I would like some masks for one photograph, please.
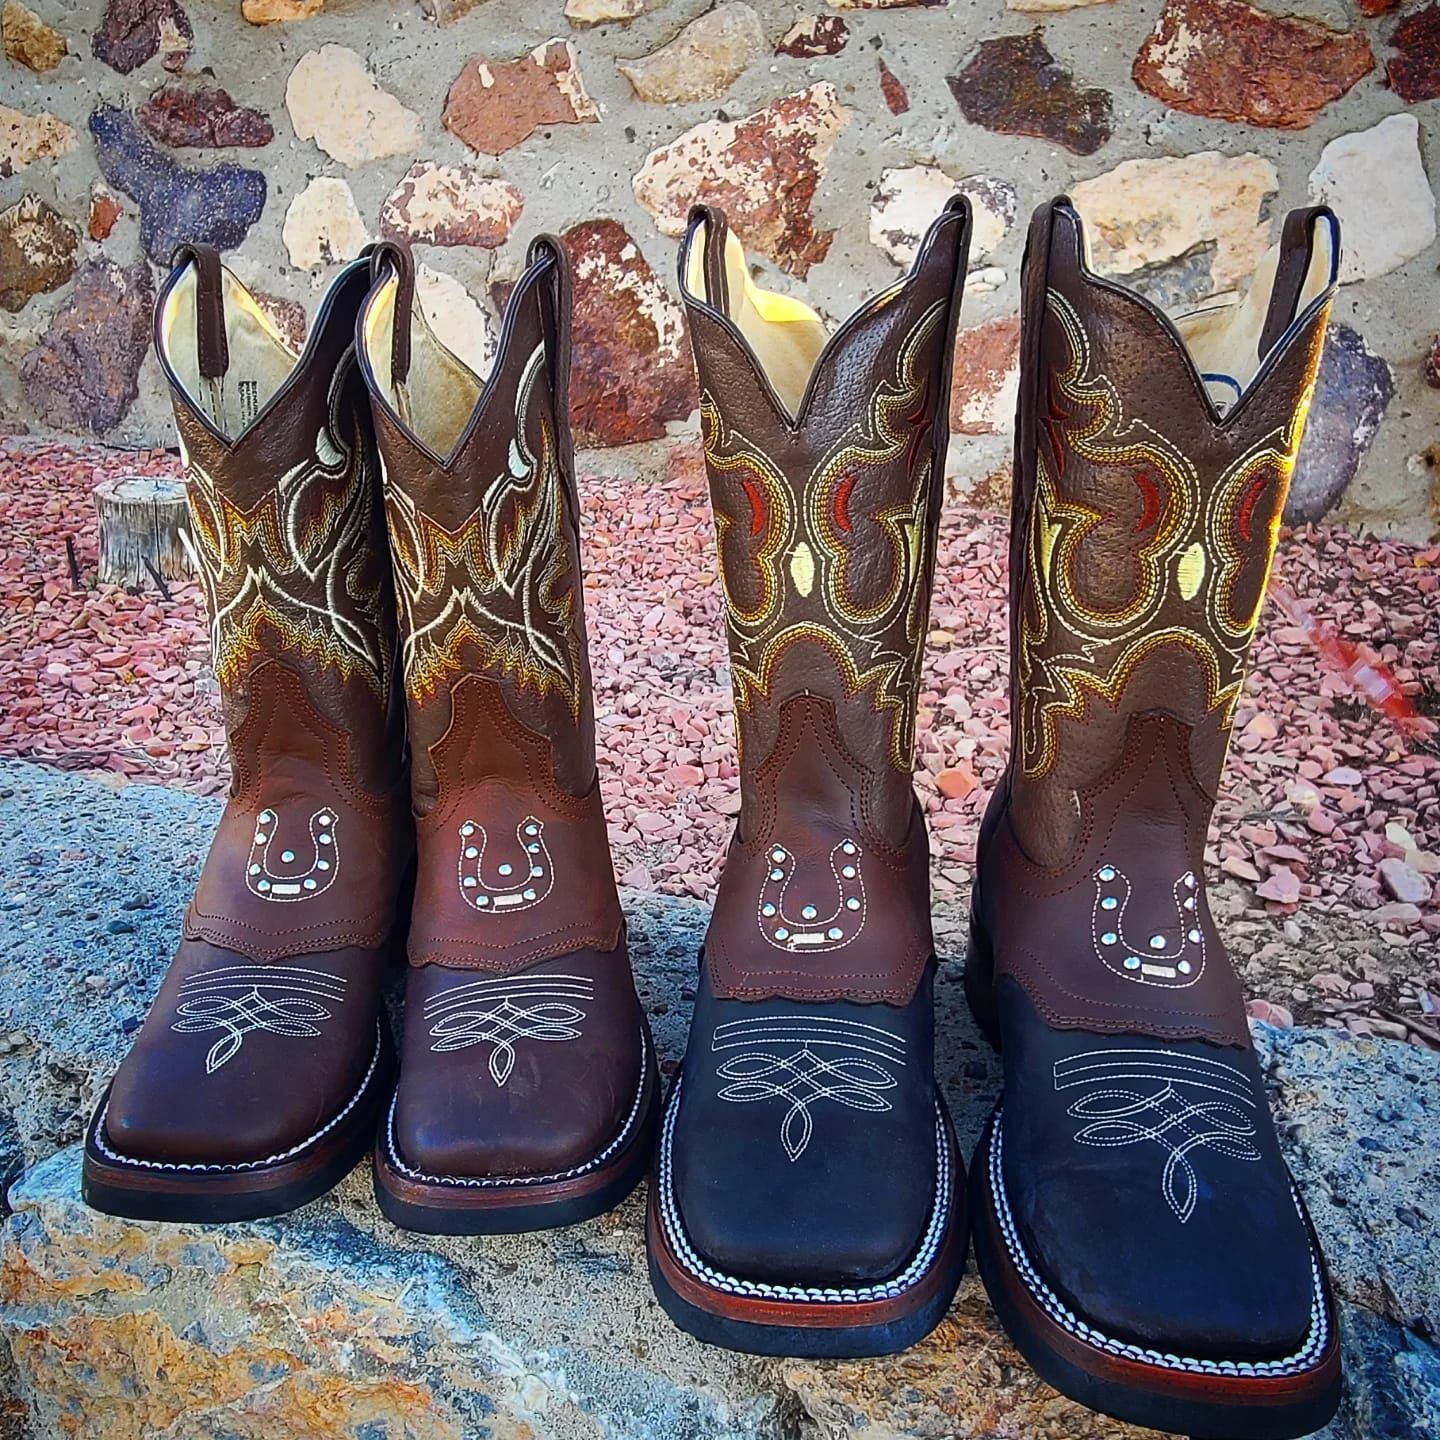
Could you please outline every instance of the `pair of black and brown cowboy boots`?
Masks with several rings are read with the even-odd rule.
[[[759,289],[718,211],[696,210],[682,252],[731,655],[743,796],[703,953],[689,1047],[661,1120],[647,1226],[652,1278],[664,1309],[699,1338],[762,1354],[854,1356],[893,1352],[928,1334],[953,1298],[969,1234],[1004,1326],[1044,1378],[1086,1404],[1133,1421],[1200,1434],[1281,1438],[1318,1428],[1339,1400],[1338,1330],[1317,1242],[1278,1150],[1236,980],[1206,905],[1202,849],[1335,285],[1338,235],[1326,210],[1296,211],[1246,297],[1173,322],[1140,296],[1090,272],[1079,215],[1062,199],[1037,212],[1027,248],[1011,567],[1012,758],[982,825],[966,989],[981,1026],[1002,1046],[1006,1086],[966,1180],[933,1063],[933,954],[925,825],[912,788],[913,739],[943,486],[950,370],[971,222],[958,200],[931,226],[909,274],[830,333],[799,301]],[[161,298],[161,350],[176,388],[237,780],[171,976],[91,1127],[86,1193],[103,1208],[212,1218],[286,1208],[329,1185],[378,1133],[376,1178],[387,1213],[419,1228],[482,1231],[564,1222],[612,1203],[632,1185],[657,1107],[649,1041],[629,976],[595,781],[565,389],[567,296],[559,247],[543,241],[510,301],[496,361],[483,383],[413,320],[409,261],[389,245],[340,277],[294,378],[250,375],[254,305],[198,251]],[[393,1101],[377,976],[408,914],[410,959],[401,1081]],[[412,775],[400,764],[403,685]]]

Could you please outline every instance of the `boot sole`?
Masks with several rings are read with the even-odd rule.
[[[1293,1440],[1325,1427],[1339,1407],[1342,1383],[1340,1336],[1333,1301],[1314,1227],[1297,1194],[1296,1201],[1310,1237],[1319,1319],[1306,1346],[1291,1359],[1259,1362],[1184,1358],[1108,1338],[1079,1318],[1051,1291],[1027,1255],[1002,1194],[998,1105],[986,1126],[972,1161],[970,1207],[977,1268],[1003,1329],[1037,1374],[1061,1393],[1091,1409],[1129,1423],[1196,1437],[1222,1437],[1226,1440]],[[978,1025],[999,1048],[993,981],[993,951],[972,915],[970,952],[965,971],[965,990]]]
[[[385,1216],[403,1230],[426,1234],[471,1236],[536,1232],[577,1224],[612,1210],[633,1192],[649,1170],[659,1116],[659,1081],[652,1040],[643,1024],[643,1057],[641,1079],[630,1113],[613,1141],[593,1159],[556,1175],[486,1177],[426,1175],[407,1166],[399,1154],[394,1135],[394,1100],[374,1144],[374,1185],[377,1202]]]
[[[937,1139],[941,1148],[942,1170],[927,1238],[915,1260],[892,1280],[835,1288],[769,1284],[717,1273],[689,1249],[673,1193],[669,1151],[678,1097],[678,1084],[670,1095],[647,1215],[647,1252],[652,1285],[661,1306],[678,1327],[703,1342],[743,1353],[801,1358],[867,1358],[897,1353],[917,1343],[935,1328],[948,1310],[963,1273],[966,1246],[963,1173],[949,1116],[937,1096]]]
[[[125,1155],[111,1145],[103,1128],[109,1100],[108,1087],[91,1121],[84,1146],[81,1191],[85,1203],[98,1211],[128,1219],[204,1224],[220,1224],[274,1217],[296,1209],[326,1194],[361,1162],[370,1148],[379,1116],[394,1082],[395,1062],[387,1025],[378,1022],[376,1047],[362,1084],[345,1107],[310,1138],[281,1155],[254,1162],[215,1164],[152,1161]]]

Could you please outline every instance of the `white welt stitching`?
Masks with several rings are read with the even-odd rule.
[[[474,1188],[497,1188],[535,1186],[579,1177],[599,1167],[615,1154],[628,1139],[640,1115],[649,1071],[649,1044],[648,1033],[642,1023],[640,1078],[630,1111],[619,1133],[604,1149],[591,1159],[570,1169],[550,1174],[509,1177],[471,1177],[427,1174],[409,1167],[399,1156],[395,1135],[395,1114],[398,1094],[392,1098],[386,1125],[386,1146],[389,1159],[394,1168],[410,1179],[425,1183]]]
[[[866,1286],[838,1288],[772,1284],[727,1275],[708,1266],[693,1249],[685,1233],[674,1197],[671,1158],[674,1124],[678,1112],[681,1083],[677,1077],[667,1107],[661,1141],[658,1192],[661,1223],[671,1251],[690,1275],[711,1287],[744,1297],[830,1304],[897,1298],[924,1278],[938,1252],[950,1219],[952,1195],[952,1174],[946,1128],[938,1100],[936,1104],[937,1183],[929,1224],[916,1255],[904,1271],[892,1280]]]
[[[1329,1340],[1328,1321],[1318,1260],[1311,1245],[1312,1294],[1310,1327],[1304,1344],[1294,1355],[1274,1360],[1254,1362],[1189,1358],[1148,1349],[1107,1337],[1072,1313],[1045,1283],[1024,1250],[1007,1200],[1002,1169],[1002,1113],[998,1107],[993,1119],[988,1158],[988,1190],[1010,1257],[1035,1300],[1056,1323],[1089,1345],[1118,1356],[1163,1368],[1201,1374],[1266,1378],[1302,1373],[1315,1367]],[[1299,1197],[1291,1184],[1292,1198],[1304,1221]]]
[[[202,1172],[236,1172],[256,1169],[288,1160],[319,1140],[341,1122],[360,1101],[368,1088],[378,1066],[381,1053],[381,1038],[379,1022],[377,1023],[375,1048],[370,1063],[359,1087],[341,1111],[322,1127],[306,1139],[287,1150],[260,1160],[232,1163],[209,1163],[159,1162],[123,1155],[113,1150],[105,1139],[105,1121],[108,1114],[108,1098],[96,1125],[94,1138],[96,1146],[106,1158],[120,1164],[167,1171]]]

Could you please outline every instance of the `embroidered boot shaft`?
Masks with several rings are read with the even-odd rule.
[[[1317,1243],[1281,1157],[1250,1042],[1240,986],[1208,907],[1202,852],[1325,334],[1338,268],[1338,227],[1326,209],[1293,211],[1245,296],[1173,322],[1136,294],[1089,271],[1080,216],[1062,199],[1036,213],[1027,248],[1011,560],[1012,746],[1009,767],[982,823],[966,988],[980,1020],[1003,1045],[1006,1093],[975,1159],[977,1257],[1002,1321],[1040,1373],[1063,1391],[1129,1421],[1190,1433],[1285,1436],[1320,1428],[1338,1400],[1338,1340]],[[1137,1219],[1117,1245],[1110,1223],[1117,1207]]]
[[[103,1109],[87,1180],[99,1206],[204,1219],[284,1209],[325,1187],[353,1164],[384,1080],[378,1034],[378,977],[414,843],[406,801],[401,699],[395,672],[396,627],[374,441],[350,346],[355,317],[368,285],[367,264],[344,269],[324,299],[303,355],[294,356],[254,299],[205,246],[184,249],[157,305],[156,347],[172,391],[190,509],[190,547],[209,605],[212,652],[232,766],[231,793],[185,920],[182,944],[158,1000]],[[337,1117],[311,1145],[315,1114]],[[126,1189],[147,1168],[155,1182]]]
[[[725,597],[741,776],[741,809],[707,934],[687,1056],[668,1100],[648,1228],[652,1278],[666,1312],[699,1338],[758,1353],[838,1356],[889,1353],[923,1336],[942,1316],[963,1268],[962,1172],[933,1071],[933,962],[926,833],[911,781],[913,732],[943,483],[951,357],[970,231],[968,208],[957,202],[931,226],[908,277],[860,308],[828,340],[821,320],[798,300],[759,290],[717,210],[693,211],[680,266],[700,383],[702,433]]]
[[[569,294],[566,260],[557,242],[542,239],[511,296],[489,376],[482,380],[437,340],[414,304],[413,261],[401,246],[381,247],[359,337],[385,476],[385,506],[399,608],[418,856],[404,1066],[377,1172],[386,1213],[412,1228],[470,1230],[537,1228],[608,1208],[640,1177],[655,1085],[649,1041],[631,980],[598,780],[579,553],[579,511],[568,422]]]
[[[720,996],[907,1000],[932,953],[926,832],[912,787],[914,724],[942,495],[952,339],[964,270],[967,217],[953,210],[929,234],[910,276],[855,313],[830,341],[818,319],[797,301],[756,289],[718,211],[700,211],[687,237],[684,281],[701,388],[702,439],[715,519],[731,660],[743,802],[705,945],[710,978]]]

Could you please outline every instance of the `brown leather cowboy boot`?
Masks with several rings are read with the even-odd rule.
[[[1064,198],[1037,211],[1027,249],[1012,546],[1012,755],[982,826],[967,990],[979,1019],[1003,1047],[1005,1092],[972,1163],[972,1219],[981,1274],[1008,1333],[1043,1377],[1069,1396],[1128,1421],[1189,1434],[1282,1438],[1318,1430],[1336,1409],[1341,1372],[1335,1314],[1316,1237],[1278,1148],[1236,978],[1208,908],[1202,850],[1334,293],[1339,232],[1328,210],[1295,211],[1245,299],[1172,322],[1143,298],[1087,269],[1081,218]]]
[[[925,823],[912,789],[913,733],[942,496],[951,356],[971,230],[968,206],[956,202],[931,226],[909,276],[856,311],[832,337],[801,302],[756,288],[718,210],[693,211],[680,266],[701,388],[702,435],[716,524],[730,645],[743,802],[707,935],[687,1055],[667,1104],[648,1232],[651,1277],[662,1305],[681,1327],[708,1341],[755,1353],[856,1356],[897,1351],[927,1333],[944,1314],[964,1266],[963,1172],[933,1070],[933,957]]]
[[[510,298],[496,357],[484,381],[440,344],[413,303],[413,263],[403,246],[383,246],[376,254],[376,283],[362,317],[360,346],[385,474],[386,509],[400,612],[418,854],[401,1078],[376,1150],[377,1197],[387,1216],[409,1229],[448,1233],[495,1233],[553,1227],[601,1214],[627,1195],[648,1167],[658,1106],[658,1077],[648,1027],[633,987],[598,781],[579,557],[578,506],[568,421],[569,287],[564,251],[549,237],[538,240]]]
[[[334,1185],[367,1151],[390,1080],[390,1043],[378,992],[414,841],[405,805],[402,717],[394,667],[396,631],[379,484],[367,407],[351,353],[355,319],[368,287],[368,264],[347,266],[329,289],[303,353],[295,357],[251,296],[205,246],[182,249],[157,307],[156,348],[172,391],[190,504],[193,550],[210,608],[213,656],[232,763],[231,793],[185,920],[182,941],[148,1017],[92,1121],[84,1155],[84,1198],[99,1209],[140,1218],[216,1221],[275,1214],[300,1205]]]

